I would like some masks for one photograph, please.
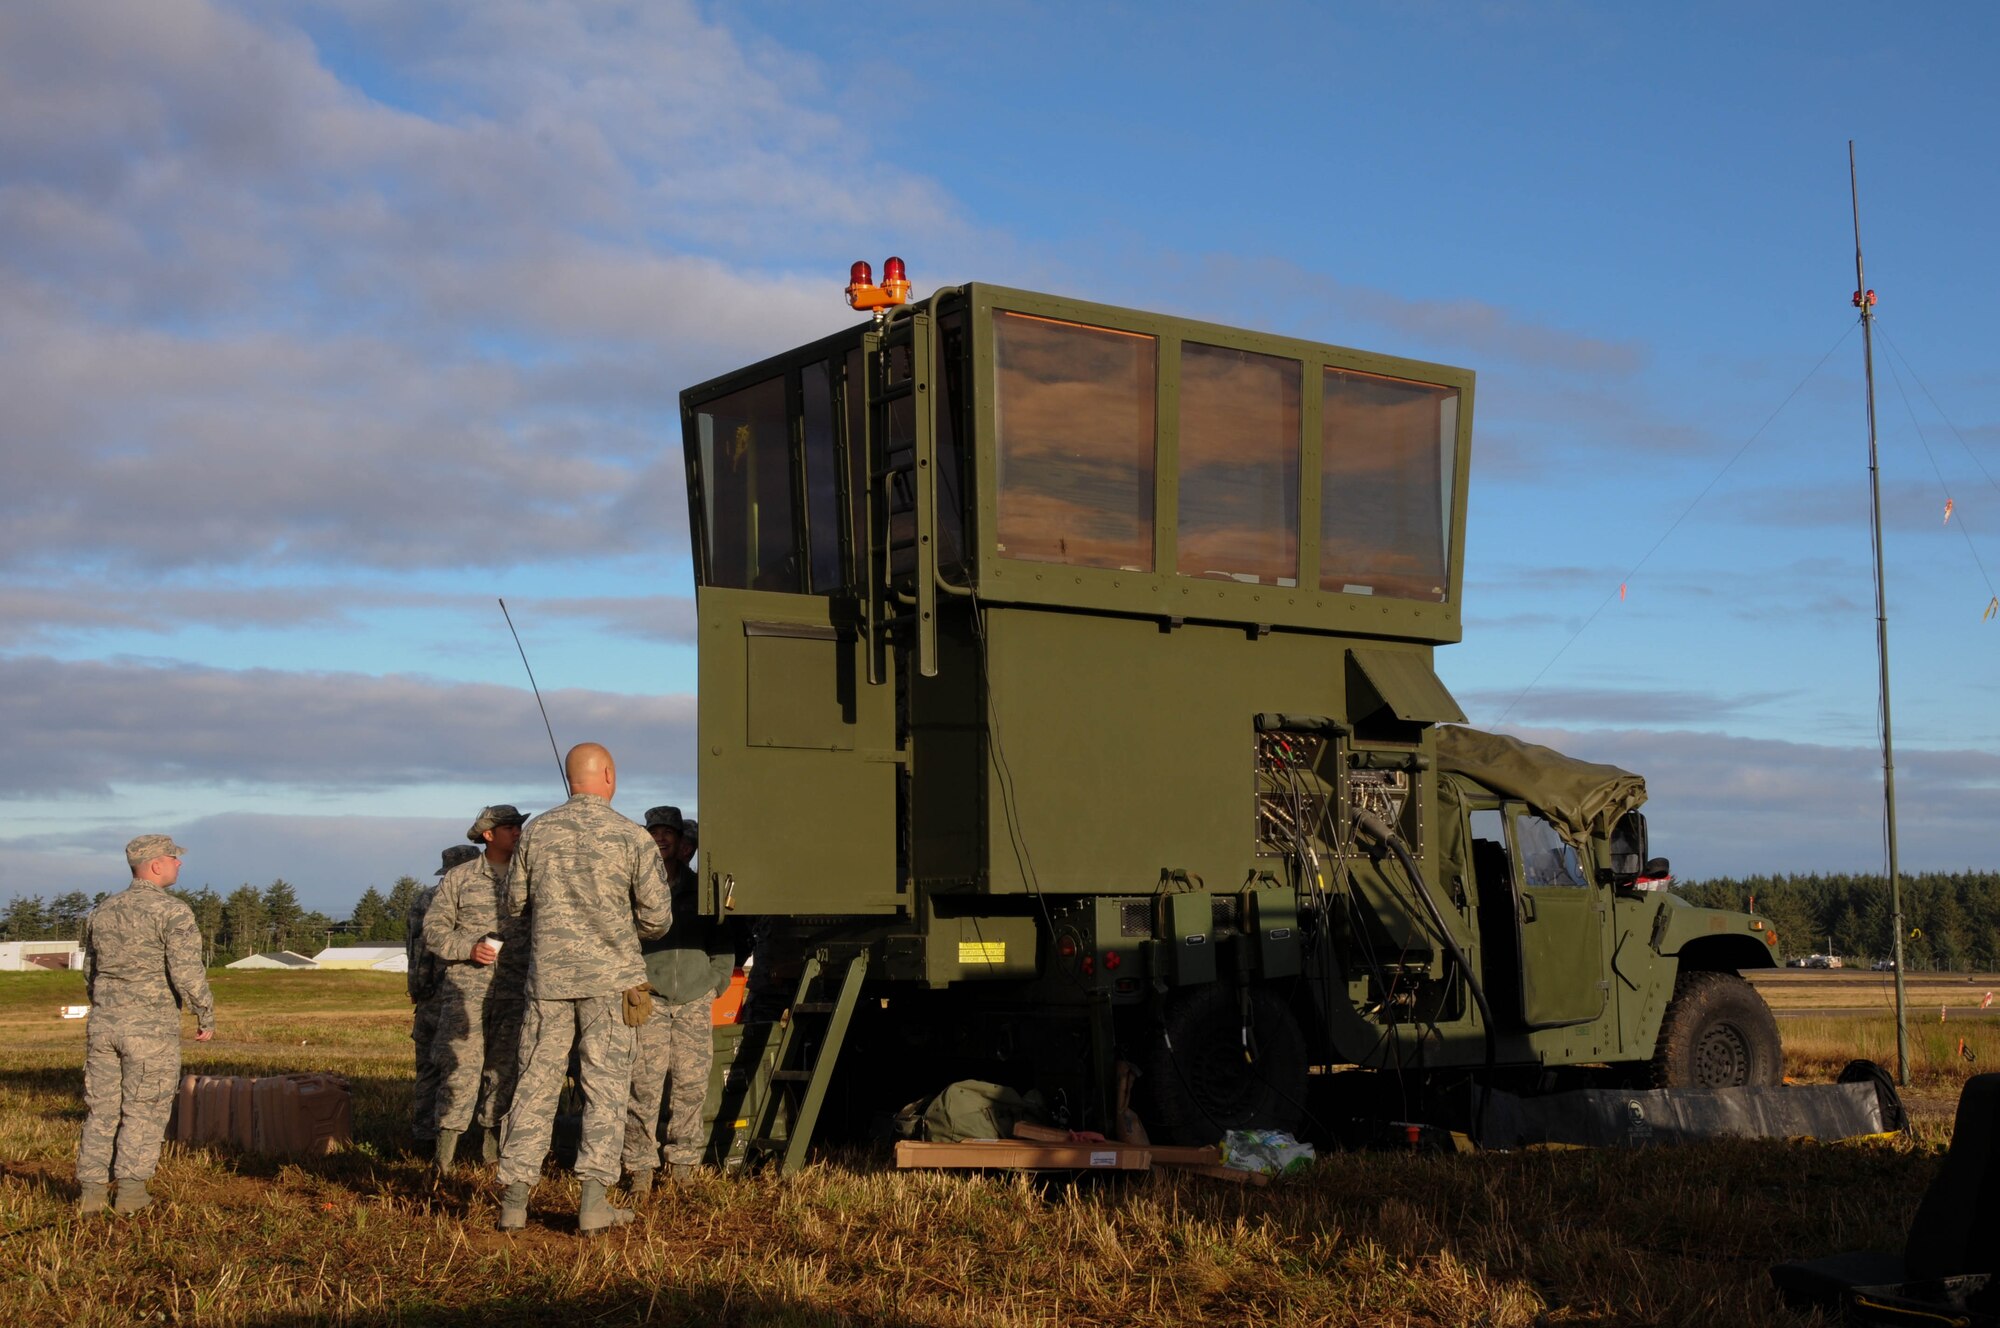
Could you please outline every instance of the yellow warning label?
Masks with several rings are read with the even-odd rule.
[[[1006,941],[965,941],[961,940],[958,945],[958,962],[962,964],[1002,964],[1006,962]]]

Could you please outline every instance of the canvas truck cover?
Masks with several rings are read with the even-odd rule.
[[[1437,757],[1441,773],[1461,775],[1500,795],[1521,800],[1552,821],[1567,840],[1580,847],[1594,834],[1607,833],[1621,816],[1645,803],[1644,778],[1614,766],[1581,761],[1540,745],[1460,726],[1445,725],[1437,727]]]

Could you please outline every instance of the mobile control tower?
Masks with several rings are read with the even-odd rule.
[[[740,1148],[800,1159],[836,1067],[867,1066],[864,1084],[890,1106],[964,1076],[1038,1089],[1078,1127],[1112,1132],[1120,1061],[1140,1070],[1139,1111],[1155,1140],[1203,1141],[1245,1125],[1298,1128],[1325,1070],[1357,1069],[1531,1084],[1594,1065],[1682,1085],[1777,1082],[1780,1050],[1772,1016],[1736,971],[1772,965],[1776,937],[1761,918],[1690,907],[1641,883],[1666,867],[1648,860],[1640,778],[1472,729],[1431,666],[1434,647],[1458,641],[1474,373],[1456,368],[976,283],[908,304],[901,261],[877,287],[858,263],[849,301],[874,317],[682,393],[699,625],[699,771],[705,912],[756,922],[762,960],[794,999],[748,1090]]]

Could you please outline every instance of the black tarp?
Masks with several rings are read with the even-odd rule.
[[[1485,1107],[1481,1146],[1503,1148],[1542,1144],[1569,1144],[1591,1146],[1641,1146],[1721,1138],[1811,1138],[1827,1141],[1886,1132],[1876,1088],[1869,1082],[1724,1089],[1579,1090],[1526,1098],[1495,1091]]]

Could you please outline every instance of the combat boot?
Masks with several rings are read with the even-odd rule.
[[[632,1210],[613,1207],[606,1198],[606,1188],[602,1181],[584,1180],[581,1185],[578,1223],[579,1235],[589,1236],[630,1223],[636,1218]]]
[[[78,1203],[78,1212],[82,1215],[100,1214],[106,1211],[109,1206],[109,1186],[105,1183],[83,1182],[80,1187],[80,1195]]]
[[[137,1213],[150,1205],[152,1200],[144,1180],[119,1180],[113,1205],[113,1212],[127,1216]]]
[[[626,1187],[629,1196],[635,1205],[644,1201],[652,1190],[656,1169],[648,1167],[633,1170],[629,1174]]]
[[[670,1178],[677,1184],[690,1182],[695,1176],[699,1168],[694,1164],[684,1164],[676,1163],[670,1165]]]
[[[498,1163],[501,1153],[500,1126],[494,1125],[482,1128],[480,1143],[480,1160],[482,1164]]]
[[[526,1183],[518,1182],[508,1185],[503,1193],[497,1227],[499,1231],[510,1232],[524,1229],[527,1224],[527,1212],[532,1186]]]
[[[440,1173],[448,1172],[454,1164],[457,1147],[461,1136],[462,1131],[451,1129],[440,1129],[435,1142],[434,1167]]]

